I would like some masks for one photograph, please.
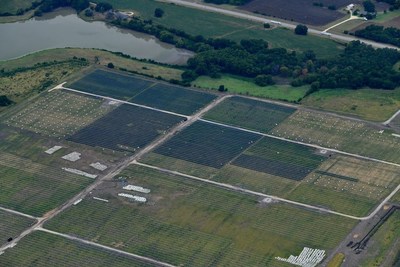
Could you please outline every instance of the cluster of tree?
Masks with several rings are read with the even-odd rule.
[[[0,107],[3,107],[8,106],[14,103],[13,102],[13,101],[9,99],[6,95],[0,95]]]
[[[292,80],[292,86],[311,84],[314,91],[320,88],[348,88],[357,89],[367,86],[374,88],[393,89],[400,84],[400,73],[393,70],[393,65],[400,60],[400,53],[392,49],[375,49],[359,42],[353,42],[349,44],[339,58],[327,60],[317,59],[314,53],[310,51],[300,54],[281,48],[268,49],[267,43],[262,40],[243,40],[240,45],[235,45],[220,49],[214,49],[199,53],[188,61],[189,69],[182,74],[183,79],[189,81],[194,79],[200,75],[208,75],[212,77],[218,77],[222,72],[252,78],[260,85],[267,85],[273,83],[272,76],[282,76]]]
[[[154,16],[158,18],[161,18],[164,14],[164,10],[160,8],[156,8],[154,12]]]
[[[391,10],[399,9],[400,7],[400,0],[376,0],[379,2],[385,2],[391,5],[390,11]]]
[[[337,59],[327,60],[316,60],[314,64],[314,72],[308,68],[309,73],[306,75],[301,75],[292,82],[295,84],[309,84],[318,83],[320,88],[345,88],[358,89],[366,86],[379,89],[393,89],[400,85],[400,73],[393,69],[394,64],[400,60],[400,53],[393,49],[375,49],[371,46],[362,43],[358,41],[354,41],[349,43],[343,53]]]
[[[42,4],[43,0],[37,0],[39,1],[34,1],[32,2],[30,7],[24,8],[26,9],[20,8],[18,9],[15,14],[8,12],[0,13],[0,16],[7,16],[22,15],[26,12],[32,10],[36,8],[41,4]]]
[[[365,11],[369,13],[375,13],[376,11],[374,3],[373,3],[369,0],[365,0],[367,1],[363,1],[363,6]]]
[[[307,51],[303,53],[298,53],[281,48],[268,49],[268,43],[263,40],[242,40],[239,44],[231,40],[206,38],[200,35],[192,36],[180,30],[168,28],[162,25],[155,24],[150,20],[142,20],[138,17],[130,20],[114,20],[113,23],[122,27],[154,35],[162,41],[196,52],[195,56],[188,61],[188,69],[182,74],[182,78],[186,84],[202,75],[208,75],[212,77],[219,77],[222,72],[252,78],[260,85],[273,84],[273,76],[282,76],[292,81],[292,85],[299,86],[306,84],[312,85],[312,91],[321,88],[350,88],[355,89],[364,87],[392,89],[400,85],[400,73],[393,70],[393,65],[400,60],[400,53],[392,49],[375,49],[359,42],[350,43],[339,58],[327,60],[317,59],[313,51]]]
[[[35,16],[40,16],[44,13],[52,11],[57,8],[64,7],[71,7],[78,11],[81,11],[85,9],[89,6],[89,0],[43,0],[41,4],[37,9],[35,12]]]
[[[106,2],[100,2],[96,4],[95,11],[98,12],[102,13],[112,9],[113,8],[111,4]]]
[[[399,29],[392,27],[385,28],[382,26],[372,25],[370,25],[365,28],[360,30],[358,30],[354,33],[355,35],[356,36],[372,40],[379,42],[391,44],[400,47],[400,29]]]
[[[304,25],[301,24],[297,25],[294,32],[296,33],[294,34],[301,35],[307,35],[308,31],[308,27],[305,25]]]
[[[248,2],[252,0],[204,0],[205,3],[210,3],[219,5],[224,4],[237,5],[237,6],[246,4]]]

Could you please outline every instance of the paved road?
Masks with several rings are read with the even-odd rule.
[[[276,26],[293,29],[298,25],[286,22],[279,22],[259,16],[241,12],[237,10],[229,10],[218,7],[213,6],[202,3],[201,4],[182,0],[161,0],[164,2],[171,3],[183,6],[214,12],[226,15],[240,18],[262,23],[270,23]],[[321,30],[314,29],[309,27],[308,32],[323,37],[348,42],[358,40],[362,42],[370,45],[376,48],[391,48],[395,49],[400,50],[400,49],[394,46],[380,43],[368,40],[357,38],[353,36],[334,34],[327,35],[321,34]]]
[[[80,238],[73,236],[42,228],[43,227],[37,227],[36,230],[41,231],[55,235],[71,240],[84,244],[100,248],[109,251],[127,256],[146,262],[154,264],[158,266],[167,267],[174,267],[176,266],[163,262],[147,257],[132,253],[127,252],[107,246],[106,246],[93,242]]]

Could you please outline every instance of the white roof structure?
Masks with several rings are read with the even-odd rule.
[[[128,186],[124,186],[123,189],[126,190],[131,191],[135,191],[143,193],[150,193],[150,189],[147,189],[140,186],[130,185],[126,185]]]
[[[50,155],[54,153],[62,148],[62,146],[53,146],[53,147],[45,151],[45,153],[49,154]]]
[[[119,193],[118,196],[119,196],[131,199],[138,202],[144,203],[148,200],[146,198],[142,197],[129,194],[123,193]]]

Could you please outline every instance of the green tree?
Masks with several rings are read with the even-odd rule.
[[[263,75],[257,75],[255,79],[254,80],[255,84],[256,84],[263,87],[269,85],[273,85],[274,83],[274,82],[271,75],[267,75],[261,74]]]
[[[13,104],[13,100],[12,102],[7,96],[3,95],[1,95],[0,98],[0,106],[8,106],[12,104]]]
[[[374,13],[376,11],[375,6],[370,0],[367,0],[363,2],[363,6],[365,11],[369,13]]]
[[[164,15],[164,11],[160,8],[156,8],[154,12],[154,16],[158,18],[160,18]]]
[[[296,26],[295,30],[295,34],[300,35],[307,35],[308,31],[308,27],[305,25],[300,24]]]

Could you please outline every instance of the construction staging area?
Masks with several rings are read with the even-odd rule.
[[[37,98],[7,110],[0,118],[0,235],[0,266],[23,266],[31,263],[42,264],[45,253],[54,266],[91,266],[91,260],[98,266],[305,266],[326,266],[329,261],[343,255],[358,266],[371,266],[373,259],[366,257],[364,262],[357,257],[375,249],[379,259],[392,263],[398,262],[399,229],[395,227],[399,212],[400,168],[400,142],[395,127],[303,108],[285,103],[257,100],[242,96],[210,93],[104,70],[95,71],[43,93]],[[378,251],[374,246],[383,238],[388,241]]]

